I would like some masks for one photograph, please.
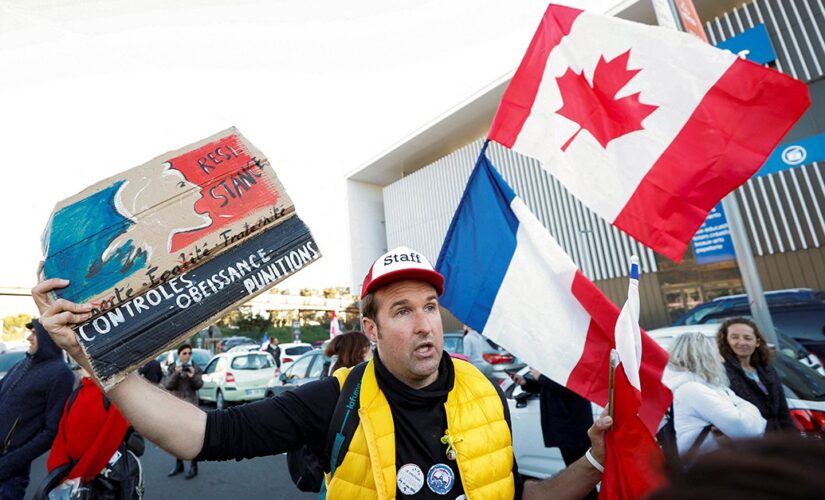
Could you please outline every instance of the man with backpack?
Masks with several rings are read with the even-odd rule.
[[[418,251],[398,247],[376,260],[365,278],[362,291],[362,325],[367,336],[377,345],[373,359],[352,369],[337,370],[334,376],[301,386],[282,395],[225,411],[205,413],[197,408],[178,401],[132,374],[108,394],[141,433],[178,457],[205,460],[239,459],[283,453],[306,445],[321,457],[327,472],[325,491],[330,498],[441,498],[449,493],[450,498],[581,498],[599,482],[604,458],[604,432],[613,423],[607,415],[600,418],[589,431],[593,450],[558,475],[542,482],[522,482],[513,456],[509,414],[502,393],[472,364],[443,355],[443,328],[437,299],[443,291],[443,278]],[[69,325],[89,320],[89,307],[58,300],[42,320],[57,341],[74,355],[83,356]],[[47,280],[33,289],[33,294],[45,294],[63,283],[58,280]]]

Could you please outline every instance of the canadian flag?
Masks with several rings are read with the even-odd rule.
[[[753,175],[810,103],[806,86],[795,79],[710,46],[691,35],[551,4],[500,104],[489,133],[490,139],[537,160],[573,194],[597,213],[654,250],[678,262],[706,215],[721,199]]]

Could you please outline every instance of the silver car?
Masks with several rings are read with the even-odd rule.
[[[509,352],[494,343],[485,337],[488,348],[482,355],[483,360],[473,364],[478,368],[489,378],[495,383],[500,385],[502,382],[510,380],[509,373],[514,373],[524,368],[525,364]],[[464,355],[464,334],[461,332],[444,333],[444,350],[451,354]]]

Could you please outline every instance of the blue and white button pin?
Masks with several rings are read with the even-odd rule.
[[[439,463],[432,466],[429,470],[427,476],[427,483],[430,490],[439,495],[446,495],[452,488],[455,482],[455,476],[452,470],[448,465]]]

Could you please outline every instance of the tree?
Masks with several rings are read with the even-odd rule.
[[[269,317],[248,311],[234,310],[226,314],[220,321],[221,326],[230,327],[236,327],[240,330],[262,333],[267,331],[271,323]]]
[[[3,318],[3,329],[2,333],[4,338],[8,340],[20,340],[24,339],[27,333],[25,325],[33,320],[29,314],[21,314],[9,316]]]

